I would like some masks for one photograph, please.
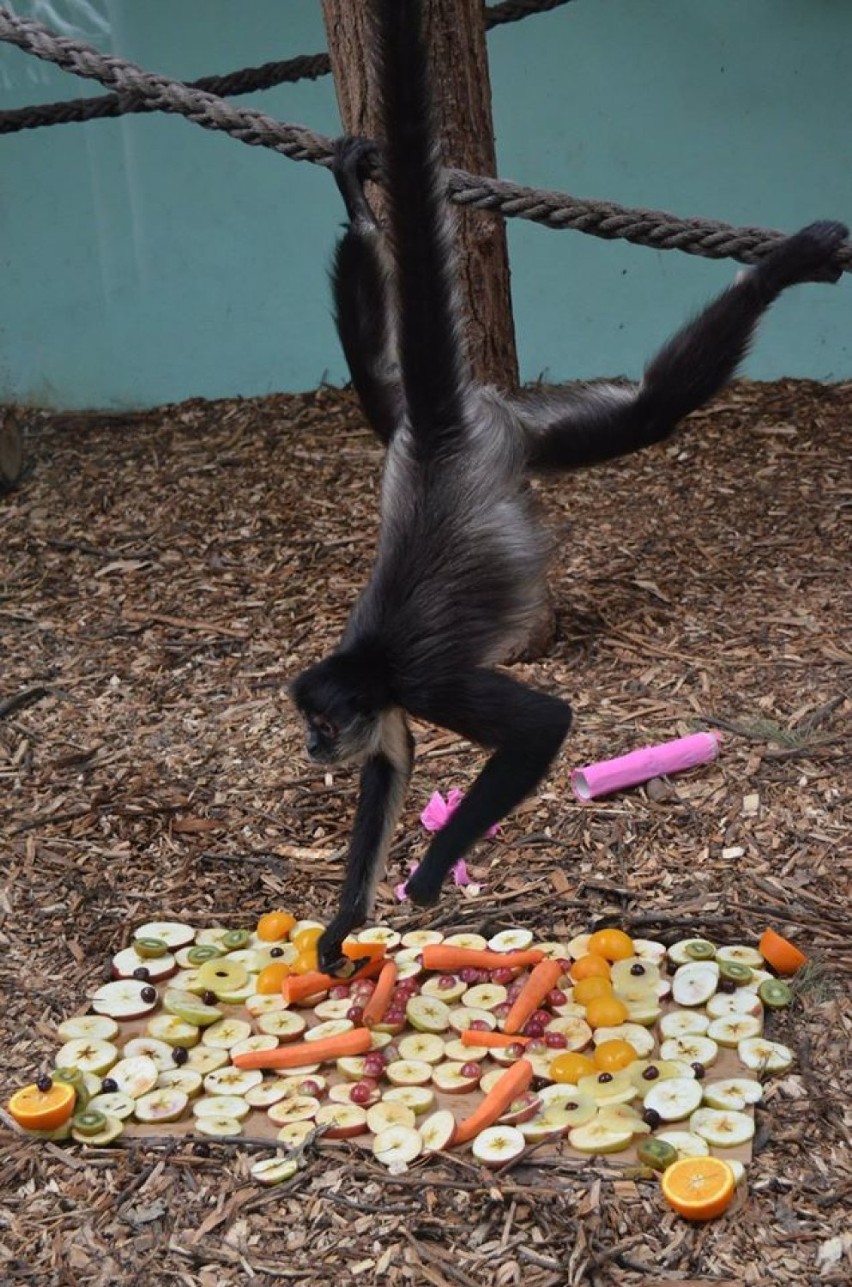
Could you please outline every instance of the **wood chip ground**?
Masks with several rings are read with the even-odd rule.
[[[3,1130],[0,1158],[0,1284],[190,1287],[297,1284],[691,1287],[824,1287],[850,1282],[849,1022],[850,618],[849,555],[851,386],[783,382],[737,386],[669,443],[614,466],[536,485],[555,544],[552,581],[560,632],[549,657],[514,672],[571,700],[577,725],[546,786],[471,856],[478,899],[451,888],[438,911],[421,916],[395,904],[390,889],[425,845],[417,818],[431,791],[468,783],[482,756],[443,731],[418,727],[418,768],[378,908],[395,927],[459,924],[489,931],[515,923],[559,935],[607,923],[670,939],[692,929],[729,941],[753,941],[768,923],[800,942],[818,964],[794,1009],[773,1023],[774,1034],[797,1047],[799,1063],[767,1092],[746,1192],[722,1221],[691,1227],[663,1206],[656,1182],[617,1168],[532,1156],[497,1176],[458,1154],[394,1177],[343,1144],[309,1155],[294,1181],[267,1191],[251,1183],[245,1146],[136,1143],[104,1152],[31,1143]],[[28,416],[28,472],[18,490],[0,499],[0,815],[3,879],[0,915],[2,1096],[47,1065],[57,1020],[77,1010],[135,924],[166,917],[244,925],[279,904],[311,917],[332,912],[356,790],[348,771],[326,777],[304,761],[285,681],[333,643],[370,564],[382,456],[349,395],[324,389],[310,395],[176,406],[134,416]],[[723,730],[722,758],[675,780],[594,804],[579,805],[567,787],[570,768],[703,726]]]

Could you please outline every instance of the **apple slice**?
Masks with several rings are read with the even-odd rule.
[[[658,997],[654,994],[648,994],[643,998],[623,1002],[628,1009],[627,1021],[633,1023],[648,1027],[653,1026],[661,1016],[661,1009]]]
[[[158,1014],[149,1019],[147,1025],[147,1034],[159,1041],[165,1042],[171,1046],[181,1046],[188,1049],[199,1042],[200,1029],[195,1025],[187,1022],[171,1014]]]
[[[708,1000],[705,1008],[710,1020],[736,1014],[746,1014],[762,1016],[763,1012],[762,1003],[758,995],[748,989],[740,988],[732,993],[717,993]]]
[[[264,1186],[269,1187],[288,1181],[297,1173],[299,1164],[297,1158],[276,1156],[270,1158],[262,1159],[252,1164],[250,1168],[250,1175],[257,1182]]]
[[[643,1102],[645,1109],[654,1109],[659,1115],[661,1120],[665,1122],[681,1121],[689,1117],[700,1105],[702,1098],[701,1084],[696,1079],[680,1078],[670,1078],[653,1084],[645,1096]]]
[[[408,1035],[399,1042],[399,1054],[403,1060],[412,1060],[425,1062],[433,1065],[442,1062],[445,1057],[445,1043],[438,1035],[427,1033],[418,1033]]]
[[[135,1100],[152,1090],[156,1085],[159,1073],[156,1064],[149,1056],[141,1055],[119,1060],[110,1070],[110,1079],[115,1082],[117,1090],[122,1091]]]
[[[449,1094],[460,1094],[469,1093],[477,1089],[480,1080],[478,1075],[474,1076],[462,1072],[465,1066],[465,1062],[444,1062],[432,1068],[432,1082],[439,1092]]]
[[[598,1109],[596,1115],[597,1120],[622,1129],[629,1129],[635,1134],[649,1134],[651,1129],[640,1114],[630,1104],[624,1103],[605,1105]]]
[[[242,1097],[230,1095],[213,1095],[201,1097],[192,1104],[192,1113],[196,1119],[225,1117],[241,1121],[247,1116],[250,1110],[250,1105]]]
[[[563,1133],[576,1126],[582,1126],[593,1120],[597,1112],[597,1104],[591,1095],[576,1088],[561,1085],[543,1088],[538,1094],[542,1104],[542,1117],[549,1127]],[[548,1093],[559,1090],[559,1094]]]
[[[281,1127],[276,1136],[277,1140],[293,1150],[298,1150],[302,1148],[307,1140],[311,1137],[316,1129],[316,1123],[310,1119],[305,1121],[293,1122]]]
[[[523,1134],[517,1127],[500,1125],[495,1125],[484,1129],[475,1136],[472,1145],[473,1156],[479,1161],[488,1165],[503,1165],[516,1159],[525,1151],[527,1144]],[[509,948],[493,950],[510,950]]]
[[[634,955],[612,963],[610,976],[614,991],[622,1000],[638,999],[655,990],[660,981],[660,970],[655,964]]]
[[[460,1000],[467,990],[467,985],[455,975],[449,974],[442,975],[430,975],[424,981],[421,988],[421,996],[429,998],[435,998],[448,1005]]]
[[[198,983],[206,990],[212,991],[219,999],[246,987],[249,981],[249,972],[242,964],[227,957],[222,957],[207,961],[197,968]],[[250,995],[256,990],[252,987]]]
[[[397,980],[402,981],[411,978],[416,978],[424,972],[421,963],[413,958],[409,959],[399,959],[399,954],[396,958],[397,964]]]
[[[142,1036],[132,1038],[125,1043],[122,1052],[123,1057],[146,1055],[153,1059],[159,1073],[175,1068],[174,1057],[174,1048],[167,1043],[151,1036]]]
[[[158,939],[164,942],[170,951],[174,951],[180,948],[187,946],[196,939],[196,932],[193,927],[180,922],[168,921],[158,922],[154,921],[146,923],[135,930],[134,938],[149,938]]]
[[[682,965],[698,961],[714,960],[717,950],[712,942],[701,937],[695,936],[679,940],[667,949],[668,959],[677,965]]]
[[[443,1151],[451,1147],[457,1127],[453,1114],[448,1110],[438,1110],[429,1115],[419,1128],[422,1140],[424,1152],[431,1153]]]
[[[407,1104],[383,1100],[367,1108],[367,1127],[375,1136],[392,1127],[414,1127],[416,1120],[416,1116],[413,1110]]]
[[[205,1004],[194,992],[173,988],[166,988],[162,998],[165,1011],[197,1027],[207,1027],[223,1017],[223,1012],[218,1007]]]
[[[327,999],[318,1003],[314,1008],[314,1016],[321,1021],[328,1021],[345,1020],[353,1002],[350,997],[336,999]]]
[[[542,952],[547,959],[566,960],[570,958],[569,943],[561,941],[548,940],[541,942],[536,942],[535,947]]]
[[[757,949],[746,945],[732,945],[719,948],[717,952],[717,960],[733,962],[755,969],[760,969],[764,967],[764,958]]]
[[[762,1073],[784,1071],[792,1065],[795,1057],[793,1051],[782,1043],[771,1041],[761,1037],[743,1039],[738,1043],[737,1050],[740,1061],[750,1070]]]
[[[196,1132],[209,1137],[222,1138],[230,1138],[238,1136],[242,1133],[242,1121],[236,1118],[227,1116],[201,1116],[196,1118],[194,1128]]]
[[[611,1125],[597,1117],[584,1125],[575,1127],[570,1130],[567,1136],[570,1146],[578,1152],[595,1155],[617,1152],[629,1147],[633,1138],[633,1130],[619,1125]]]
[[[442,1060],[465,1063],[473,1061],[480,1062],[485,1060],[491,1052],[485,1047],[466,1046],[460,1038],[456,1037],[452,1040],[443,1043]],[[400,1042],[400,1052],[403,1053],[403,1048],[408,1038]]]
[[[261,1015],[256,1018],[256,1026],[260,1034],[270,1035],[285,1043],[299,1039],[306,1031],[306,1020],[299,1013],[286,1010],[274,1010]]]
[[[353,1029],[354,1025],[353,1020],[343,1019],[336,1019],[323,1022],[307,1029],[304,1034],[305,1042],[319,1041],[338,1036]]]
[[[719,1047],[717,1042],[708,1036],[692,1035],[687,1034],[677,1037],[667,1038],[660,1045],[660,1057],[665,1060],[680,1060],[690,1064],[697,1062],[702,1064],[705,1068],[710,1066],[718,1059]]]
[[[449,1010],[449,1023],[450,1029],[459,1035],[468,1029],[475,1023],[483,1025],[486,1029],[491,1031],[496,1030],[498,1021],[492,1011],[475,1009],[462,1005]]]
[[[146,980],[153,983],[168,978],[176,973],[178,966],[174,956],[168,952],[157,958],[144,957],[131,946],[118,952],[112,959],[112,972],[115,979],[133,978],[136,970],[143,969],[147,970]]]
[[[156,1007],[158,999],[156,991],[149,982],[130,979],[122,979],[103,984],[92,994],[91,1001],[92,1008],[96,1014],[107,1016],[115,1020],[131,1020],[146,1016]]]
[[[627,1072],[640,1095],[644,1096],[648,1089],[660,1081],[675,1078],[683,1078],[694,1079],[694,1070],[683,1060],[664,1060],[660,1058],[639,1060],[629,1065]]]
[[[423,1141],[419,1131],[413,1128],[401,1126],[391,1126],[375,1136],[372,1145],[372,1150],[376,1160],[394,1170],[403,1169],[422,1153]]]
[[[69,1018],[61,1022],[57,1029],[57,1035],[61,1041],[66,1042],[79,1039],[107,1041],[112,1041],[119,1032],[119,1026],[115,1020],[104,1015],[82,1015]]]
[[[525,929],[513,928],[497,933],[487,941],[487,949],[496,952],[510,952],[526,950],[533,942],[533,933]]]
[[[322,1128],[323,1136],[330,1139],[341,1138],[350,1138],[365,1133],[367,1129],[367,1111],[361,1107],[353,1104],[330,1104],[318,1109],[314,1120],[317,1128]]]
[[[144,1123],[169,1122],[176,1121],[183,1115],[189,1102],[187,1094],[175,1088],[157,1088],[138,1098],[135,1104],[135,1115],[137,1120]]]
[[[444,936],[441,931],[433,930],[417,930],[405,932],[401,939],[402,948],[421,949],[427,945],[434,944],[444,941]]]
[[[562,1015],[554,1019],[546,1025],[546,1032],[562,1034],[566,1040],[566,1045],[553,1053],[574,1052],[584,1050],[593,1041],[593,1032],[589,1024],[582,1018]]]
[[[301,1095],[291,1095],[270,1106],[267,1111],[267,1116],[272,1123],[279,1126],[287,1125],[296,1122],[314,1120],[321,1106],[320,1101],[313,1096]],[[335,1104],[335,1108],[340,1106]]]
[[[563,1134],[566,1128],[540,1112],[535,1116],[527,1121],[519,1123],[518,1127],[528,1144],[532,1145],[540,1143],[546,1139],[556,1139]]]
[[[387,1103],[402,1103],[409,1107],[418,1116],[432,1108],[435,1103],[435,1095],[430,1086],[395,1086],[383,1093],[383,1101]]]
[[[342,1082],[330,1086],[328,1096],[330,1102],[339,1103],[356,1103],[368,1109],[380,1101],[381,1095],[377,1085],[373,1085],[369,1082]],[[352,1093],[357,1089],[360,1097],[352,1098]]]
[[[655,940],[633,939],[634,954],[642,960],[649,960],[661,968],[666,956],[666,950],[665,945]]]
[[[504,1071],[503,1066],[498,1068],[490,1069],[483,1074],[479,1083],[479,1088],[483,1095],[488,1094],[493,1088],[503,1075]]]
[[[737,1047],[741,1040],[752,1037],[756,1037],[761,1034],[763,1026],[761,1017],[749,1014],[733,1014],[715,1019],[710,1023],[707,1033],[707,1037],[716,1041],[719,1045],[729,1048]]]
[[[284,1099],[295,1090],[297,1086],[287,1086],[292,1078],[273,1078],[262,1081],[245,1092],[245,1100],[254,1108],[267,1108]]]
[[[401,1059],[390,1062],[385,1069],[385,1074],[389,1082],[394,1086],[420,1086],[428,1084],[433,1076],[433,1065],[420,1060],[407,1060]]]
[[[541,1100],[535,1092],[526,1091],[511,1102],[505,1112],[501,1114],[497,1120],[497,1124],[504,1125],[520,1125],[539,1116],[542,1108]]]
[[[436,997],[420,995],[410,998],[406,1005],[406,1017],[411,1026],[419,1031],[435,1034],[440,1034],[448,1029],[450,1022],[450,1010],[448,1005]]]
[[[480,1011],[490,1011],[507,1001],[507,988],[501,985],[489,983],[484,983],[468,987],[462,998],[462,1005]]]
[[[244,1069],[228,1066],[223,1067],[212,1071],[203,1078],[203,1087],[206,1094],[211,1095],[234,1095],[240,1097],[245,1097],[248,1091],[261,1084],[263,1077],[262,1070]]]
[[[655,1047],[654,1035],[644,1025],[626,1022],[619,1025],[608,1027],[601,1027],[594,1030],[593,1039],[596,1046],[610,1040],[625,1040],[634,1048],[638,1057],[644,1059],[651,1055]]]
[[[203,1076],[217,1068],[222,1067],[229,1063],[228,1051],[213,1048],[208,1046],[199,1045],[190,1049],[187,1060],[184,1066],[198,1072]]]
[[[588,954],[588,945],[591,938],[591,933],[581,933],[570,940],[568,944],[568,950],[571,958],[576,960]]]
[[[700,1108],[691,1114],[689,1123],[690,1131],[698,1135],[715,1147],[734,1147],[747,1143],[755,1134],[755,1124],[753,1118],[744,1112],[736,1110],[720,1110],[712,1108]]]
[[[229,1050],[239,1042],[248,1038],[252,1033],[251,1025],[247,1021],[231,1018],[226,1018],[218,1021],[204,1030],[201,1040],[203,1044],[218,1049]]]
[[[698,961],[679,966],[672,983],[672,998],[678,1006],[687,1007],[705,1004],[717,989],[719,978],[719,968],[715,961]]]
[[[702,1087],[704,1104],[715,1109],[741,1111],[748,1105],[758,1103],[763,1095],[763,1086],[759,1081],[749,1078],[732,1077],[713,1082],[705,1082]]]
[[[602,1072],[581,1077],[578,1082],[578,1089],[586,1094],[591,1095],[597,1105],[628,1102],[636,1097],[636,1087],[626,1070],[612,1073]]]
[[[123,1121],[134,1113],[135,1100],[125,1092],[116,1091],[114,1092],[103,1092],[93,1097],[86,1106],[89,1111],[98,1112],[107,1117],[112,1117]]]
[[[57,1067],[74,1067],[83,1072],[89,1072],[102,1075],[116,1062],[119,1056],[119,1050],[112,1042],[82,1037],[69,1040],[59,1050],[56,1057]]]
[[[458,947],[467,950],[479,951],[487,949],[487,941],[483,935],[472,932],[459,932],[446,937],[444,941],[446,946]]]
[[[77,1129],[72,1125],[70,1131],[71,1138],[80,1143],[95,1147],[105,1147],[112,1143],[124,1133],[124,1122],[119,1117],[106,1115],[104,1126],[97,1132],[88,1134]]]
[[[251,1016],[256,1018],[271,1013],[286,1010],[287,1004],[282,996],[277,994],[254,994],[246,999],[244,1004],[247,1011]]]
[[[361,931],[357,936],[356,942],[383,944],[388,953],[400,944],[401,934],[387,926],[374,926]]]
[[[707,1141],[700,1136],[690,1131],[682,1130],[659,1131],[654,1138],[669,1144],[675,1148],[679,1159],[685,1157],[697,1157],[709,1155],[710,1150]]]
[[[253,1051],[271,1050],[277,1047],[279,1043],[277,1038],[273,1034],[257,1033],[237,1043],[231,1047],[228,1053],[232,1060],[236,1055]]]
[[[190,1099],[194,1098],[202,1092],[202,1076],[197,1072],[184,1067],[160,1071],[155,1089],[166,1088],[180,1090]]]
[[[659,1025],[660,1035],[664,1038],[673,1038],[688,1035],[705,1035],[709,1026],[710,1020],[707,1014],[694,1010],[687,1009],[670,1011],[662,1016]]]

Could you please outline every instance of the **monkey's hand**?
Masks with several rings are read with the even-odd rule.
[[[759,263],[756,271],[773,290],[779,291],[791,285],[806,282],[838,282],[843,270],[836,261],[836,253],[849,235],[849,229],[842,223],[829,221],[817,221],[778,243]]]
[[[431,866],[426,858],[417,868],[405,885],[405,893],[413,902],[420,906],[426,907],[435,905],[439,900],[444,877],[436,867]]]
[[[318,967],[323,972],[343,978],[349,977],[358,967],[366,962],[367,958],[363,961],[355,961],[342,953],[342,944],[356,924],[362,923],[361,920],[339,913],[327,928],[317,942]]]
[[[378,168],[380,153],[375,143],[371,140],[357,136],[345,135],[334,141],[332,171],[343,199],[350,222],[376,226],[377,221],[364,192],[364,182],[373,175]]]

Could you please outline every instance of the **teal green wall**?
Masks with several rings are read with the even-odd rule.
[[[254,395],[346,379],[329,315],[327,265],[341,213],[329,174],[160,114],[0,135],[0,399],[67,407],[136,407],[193,396]],[[578,0],[562,9],[493,31],[489,42],[500,172],[521,182],[731,221],[791,229],[816,217],[852,218],[852,6],[845,0]],[[523,377],[561,379],[639,373],[648,353],[691,310],[732,277],[737,267],[509,222],[514,305]],[[156,71],[187,79],[325,48],[318,0],[14,0],[12,8]],[[852,282],[847,275],[839,287],[805,286],[776,306],[745,369],[754,377],[852,378]],[[99,91],[9,47],[0,45],[0,109]],[[325,77],[239,99],[271,114],[331,134],[339,129],[331,79]]]

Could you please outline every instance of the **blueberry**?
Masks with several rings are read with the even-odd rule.
[[[643,1070],[642,1074],[642,1078],[649,1081],[657,1079],[660,1075],[658,1067],[652,1064]]]
[[[282,947],[274,947],[269,950],[269,954],[271,958],[277,958],[282,957],[284,953]]]
[[[192,1151],[194,1155],[201,1157],[207,1158],[211,1156],[211,1149],[209,1144],[204,1141],[194,1143]]]
[[[643,1111],[642,1118],[643,1122],[653,1130],[657,1129],[661,1122],[661,1117],[658,1111],[652,1108],[647,1108]]]
[[[43,1093],[50,1091],[53,1085],[53,1080],[49,1074],[43,1074],[38,1077],[36,1084],[39,1091]]]
[[[703,1080],[706,1075],[706,1071],[705,1067],[701,1062],[695,1061],[690,1065],[695,1075],[696,1080]]]
[[[721,978],[718,983],[718,991],[725,993],[733,993],[736,989],[736,984],[733,979]]]
[[[202,1000],[205,1005],[215,1005],[217,1001],[216,993],[210,990],[206,990],[202,995]]]
[[[101,1092],[106,1093],[113,1093],[119,1090],[118,1083],[112,1078],[106,1077],[101,1084]]]
[[[133,971],[133,978],[139,980],[146,980],[150,979],[150,971],[148,967],[144,966],[138,966]]]
[[[141,998],[144,1003],[151,1003],[157,1000],[157,994],[155,988],[151,986],[146,986],[141,991]]]
[[[604,1084],[611,1082],[613,1079],[612,1074],[608,1072],[603,1072],[599,1074],[597,1079],[599,1083]]]
[[[187,1048],[181,1046],[177,1046],[173,1049],[172,1054],[173,1062],[178,1066],[185,1065],[189,1057],[189,1053]]]
[[[645,966],[639,962],[635,962],[631,967],[630,972],[632,976],[641,976],[646,973]]]

